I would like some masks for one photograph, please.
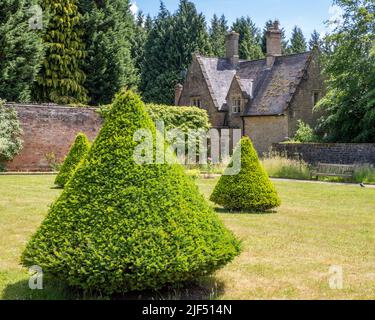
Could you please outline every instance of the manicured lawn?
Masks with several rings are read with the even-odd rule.
[[[192,297],[209,297],[222,299],[375,299],[375,189],[350,186],[283,181],[275,182],[284,204],[274,213],[261,215],[252,213],[246,214],[230,214],[217,207],[223,221],[243,242],[243,253],[234,262],[218,272],[212,277],[199,284],[200,291],[194,294],[195,286],[190,287]],[[26,241],[36,229],[47,212],[48,206],[58,195],[60,191],[52,188],[54,176],[0,176],[0,299],[44,299],[89,298],[66,288],[62,284],[45,279],[44,283],[45,289],[40,291],[31,291],[28,287],[28,273],[19,264],[19,258]],[[344,290],[329,289],[329,268],[333,265],[342,266],[344,274]],[[208,196],[218,180],[198,180],[198,184],[204,194]],[[153,294],[157,298],[176,298],[185,296],[161,292]]]

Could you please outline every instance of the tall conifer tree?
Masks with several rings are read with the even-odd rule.
[[[77,0],[45,0],[41,2],[43,10],[48,14],[49,21],[43,38],[46,49],[46,55],[41,69],[37,79],[37,91],[38,99],[46,102],[67,103],[83,103],[87,102],[87,93],[83,85],[85,80],[85,75],[81,68],[81,64],[86,55],[84,44],[82,41],[81,16],[78,11]]]
[[[22,102],[27,102],[31,100],[31,95],[33,83],[39,70],[44,51],[41,39],[41,31],[29,24],[31,23],[43,23],[43,21],[34,21],[42,16],[34,17],[38,12],[30,10],[35,2],[30,0],[2,0],[0,3],[0,97],[9,101]],[[31,21],[32,17],[35,20]]]
[[[252,21],[250,17],[241,17],[235,21],[233,25],[232,30],[237,32],[240,34],[239,45],[239,54],[241,59],[254,60],[262,58],[263,56],[262,50],[260,44],[260,33],[254,22]]]
[[[210,38],[211,46],[213,55],[217,57],[224,57],[225,55],[225,39],[228,32],[228,26],[227,21],[224,15],[223,15],[219,18],[215,13],[212,20],[211,19]]]
[[[173,15],[171,15],[162,1],[159,13],[153,24],[153,28],[149,34],[145,47],[145,60],[142,75],[141,87],[144,99],[149,102],[172,104],[174,100],[174,87],[177,82],[183,81],[184,75],[192,60],[192,54],[197,52],[207,55],[211,55],[211,50],[207,28],[204,16],[198,13],[193,3],[186,0],[181,0],[178,11]]]
[[[315,29],[311,35],[311,38],[309,42],[309,49],[311,50],[315,48],[316,47],[320,48],[322,45],[322,41],[320,37],[320,35]]]
[[[306,40],[301,29],[297,26],[295,26],[292,33],[291,42],[289,49],[291,54],[307,52],[307,45]]]
[[[85,85],[88,90],[90,105],[107,104],[111,102],[115,94],[123,86],[132,87],[137,83],[137,77],[131,54],[131,42],[133,41],[135,28],[134,21],[129,9],[130,5],[128,0],[106,0],[102,1],[88,0],[81,0],[79,6],[80,11],[83,16],[83,24],[85,32],[83,39],[85,43],[87,51],[87,55],[83,63],[83,69],[87,76]]]

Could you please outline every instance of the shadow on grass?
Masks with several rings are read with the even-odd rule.
[[[115,294],[110,296],[97,292],[85,292],[79,289],[73,288],[68,286],[61,281],[45,277],[42,290],[30,290],[28,280],[23,280],[9,285],[3,290],[2,299],[7,300],[207,300],[216,299],[224,293],[224,284],[216,281],[214,277],[208,277],[197,281],[183,283],[172,286],[167,286],[160,290],[150,290],[138,292],[132,292],[124,294]]]
[[[233,214],[252,215],[272,215],[277,214],[277,210],[273,210],[261,211],[258,212],[254,211],[231,211],[227,209],[221,208],[214,208],[217,213],[222,214],[229,215]]]

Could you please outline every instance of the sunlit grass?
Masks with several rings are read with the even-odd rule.
[[[189,284],[180,290],[152,293],[151,297],[164,299],[182,298],[187,296],[195,298],[205,297],[223,299],[375,299],[375,189],[352,186],[283,181],[274,182],[284,203],[275,213],[262,215],[252,213],[235,215],[227,213],[221,208],[217,208],[222,220],[243,242],[243,252],[237,259],[209,279],[204,279],[199,288]],[[48,205],[56,198],[61,191],[52,189],[54,176],[0,176],[0,299],[55,299],[104,298],[100,296],[85,295],[67,288],[59,283],[45,279],[45,290],[35,291],[28,290],[28,273],[19,264],[19,258],[28,239],[40,224],[48,209]],[[344,290],[329,289],[329,268],[333,265],[343,266],[344,275]],[[197,182],[202,192],[208,197],[218,179],[198,179]],[[118,298],[149,297],[151,294],[136,294]]]

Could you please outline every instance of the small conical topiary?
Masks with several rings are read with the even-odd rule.
[[[28,244],[21,259],[25,266],[39,265],[45,273],[53,275],[66,281],[69,285],[79,287],[86,290],[97,290],[109,294],[139,290],[160,288],[167,284],[195,279],[200,276],[209,274],[220,268],[233,259],[239,252],[240,245],[231,232],[226,229],[213,210],[198,190],[192,179],[186,176],[182,166],[175,164],[137,164],[133,157],[134,151],[139,146],[139,142],[135,142],[134,135],[139,129],[149,129],[155,137],[156,130],[139,97],[130,91],[119,94],[107,114],[104,125],[85,160],[81,163],[60,197],[52,206],[44,222]]]
[[[62,165],[58,175],[55,180],[55,184],[60,187],[64,187],[72,177],[76,169],[79,164],[87,155],[89,151],[90,147],[90,143],[86,135],[82,133],[77,135],[74,143],[71,147],[69,152]]]
[[[236,156],[241,159],[241,171],[236,175],[223,175],[216,186],[210,200],[215,203],[229,210],[238,211],[265,211],[280,206],[281,202],[277,192],[261,164],[251,141],[248,137],[243,137],[240,143],[240,148],[235,149]],[[242,152],[239,157],[238,152]]]

